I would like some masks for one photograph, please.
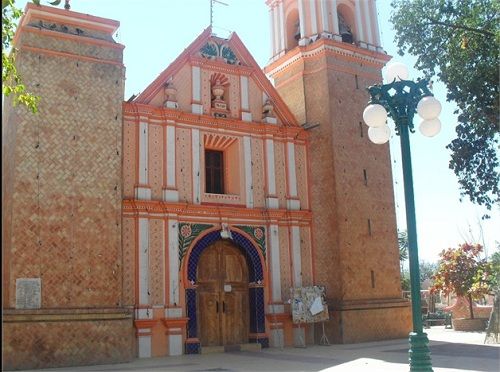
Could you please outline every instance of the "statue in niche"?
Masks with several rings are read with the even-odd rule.
[[[342,14],[339,11],[338,15],[339,31],[342,38],[342,41],[348,43],[353,43],[353,36],[350,25],[348,24]]]

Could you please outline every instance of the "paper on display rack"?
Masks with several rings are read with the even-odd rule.
[[[293,323],[312,323],[325,321],[329,319],[329,314],[325,299],[325,288],[322,286],[313,286],[309,287],[290,288],[292,317]]]

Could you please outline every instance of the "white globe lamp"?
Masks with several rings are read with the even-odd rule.
[[[422,134],[423,135],[427,137],[433,137],[439,133],[441,129],[441,123],[439,119],[437,118],[433,118],[435,119],[426,120],[422,120],[422,121],[419,126],[419,129]]]
[[[389,140],[391,132],[390,128],[386,125],[379,127],[370,127],[368,130],[368,136],[371,141],[376,144],[383,144],[385,143]]]
[[[387,118],[387,112],[383,106],[379,104],[369,104],[365,109],[363,113],[363,118],[366,124],[370,127],[380,127],[385,125]]]
[[[437,99],[432,96],[428,96],[422,98],[417,105],[417,112],[422,119],[426,120],[430,120],[438,117],[440,113],[442,108],[440,103]]]
[[[409,76],[409,74],[407,66],[400,62],[395,62],[388,65],[386,71],[385,75],[386,77],[387,83],[391,83],[395,80],[398,81],[403,80],[407,80]]]

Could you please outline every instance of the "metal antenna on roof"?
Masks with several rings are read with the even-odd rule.
[[[217,3],[222,5],[229,6],[229,4],[223,2],[218,0],[210,0],[210,26],[212,29],[213,23],[213,7],[214,3]]]

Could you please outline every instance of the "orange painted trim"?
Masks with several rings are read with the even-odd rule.
[[[184,328],[189,320],[189,317],[184,317],[182,318],[162,318],[161,320],[166,328]]]
[[[41,5],[36,5],[31,3],[27,3],[24,12],[27,16],[25,22],[29,22],[30,18],[37,14],[43,13],[52,15],[54,20],[59,20],[68,18],[80,21],[79,25],[83,25],[87,28],[95,30],[109,30],[110,35],[119,28],[121,22],[110,19],[77,12],[58,8]],[[100,28],[93,28],[98,26],[93,24],[101,24]]]
[[[316,49],[324,48],[325,44],[342,49],[344,49],[357,54],[360,56],[354,59],[359,63],[370,63],[381,67],[393,57],[391,56],[377,51],[373,51],[349,44],[330,39],[320,39],[315,42],[306,46],[298,46],[293,49],[264,68],[264,73],[268,74],[282,65],[286,64],[287,61],[300,54],[311,52]],[[365,60],[361,56],[370,57],[374,59],[381,60],[379,64]],[[341,57],[345,55],[339,53],[335,53]]]
[[[96,63],[114,65],[120,67],[124,67],[123,63],[119,61],[101,59],[90,57],[64,52],[55,51],[51,50],[34,47],[26,45],[22,45],[18,50],[29,51],[35,53],[40,53],[45,55],[61,57],[69,58],[84,61]]]
[[[37,14],[31,14],[29,21],[33,19],[39,20],[47,22],[55,22],[74,27],[79,27],[88,29],[94,31],[102,32],[110,34],[114,32],[107,32],[111,29],[105,26],[101,26],[94,24],[84,23],[77,21],[70,19],[72,18],[59,17],[55,17],[51,14],[35,13]],[[25,27],[25,25],[22,26]]]
[[[23,26],[21,31],[25,33],[32,33],[57,39],[64,39],[74,41],[80,43],[95,45],[103,46],[112,49],[118,49],[122,50],[126,47],[122,44],[113,42],[105,40],[65,33],[58,32],[42,28],[38,28],[26,26]]]
[[[136,329],[145,329],[152,328],[160,321],[157,319],[144,319],[140,320],[134,320],[134,325]],[[141,335],[146,335],[144,334],[138,334]]]
[[[222,207],[229,206],[239,208],[245,208],[246,206],[246,204],[240,204],[224,203],[206,202],[202,202],[199,204],[209,206]]]
[[[292,315],[288,313],[268,313],[265,315],[267,320],[270,322],[275,322],[273,323],[280,322],[284,322],[288,321],[292,319]]]
[[[229,74],[240,76],[250,76],[255,71],[252,67],[241,65],[231,65],[226,63],[222,64],[216,60],[211,60],[193,55],[188,58],[188,62],[193,66],[196,66],[202,68],[213,71],[223,72]]]
[[[154,121],[158,121],[157,125],[172,125],[166,121],[171,120],[175,122],[175,127],[186,126],[191,126],[211,132],[220,133],[220,129],[238,133],[262,135],[271,135],[276,139],[281,139],[299,144],[303,143],[309,136],[305,129],[299,126],[295,127],[288,127],[256,122],[248,122],[232,118],[218,118],[208,115],[202,115],[143,104],[128,102],[124,102],[123,107],[123,114],[124,120],[135,123],[137,125],[146,118],[149,122]]]
[[[232,222],[242,220],[242,222],[250,223],[249,220],[253,220],[259,223],[275,221],[273,224],[278,224],[283,226],[288,225],[293,221],[301,226],[309,226],[312,222],[312,212],[308,210],[266,209],[256,209],[240,208],[229,205],[225,205],[224,207],[193,204],[177,203],[169,203],[157,200],[132,200],[122,200],[122,217],[145,218],[157,218],[161,219],[169,215],[176,215],[184,221],[195,222],[200,221],[199,216],[205,221],[220,221],[220,218],[227,218]]]

